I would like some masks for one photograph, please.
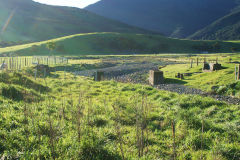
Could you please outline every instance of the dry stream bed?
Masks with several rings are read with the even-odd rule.
[[[114,80],[119,82],[128,83],[132,83],[149,84],[148,81],[148,74],[149,70],[156,69],[159,67],[157,66],[163,66],[168,65],[175,64],[178,62],[174,62],[160,61],[158,62],[139,62],[125,63],[112,67],[110,67],[99,69],[86,70],[82,71],[74,72],[74,74],[81,76],[93,77],[96,71],[102,71],[104,72],[104,76],[106,80]],[[179,94],[185,94],[200,95],[204,97],[211,97],[219,101],[223,101],[228,103],[231,104],[239,105],[240,103],[240,99],[238,98],[232,97],[230,96],[218,95],[202,91],[202,90],[185,86],[181,84],[165,83],[167,84],[163,84],[155,86],[154,87],[161,90],[167,90],[165,91],[175,92]]]

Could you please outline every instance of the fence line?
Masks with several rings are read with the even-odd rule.
[[[13,70],[20,70],[23,68],[30,67],[34,66],[38,64],[51,65],[64,64],[68,64],[68,60],[66,57],[48,56],[34,56],[30,57],[0,57],[0,65],[5,67],[1,68],[0,67],[0,71],[2,69]]]

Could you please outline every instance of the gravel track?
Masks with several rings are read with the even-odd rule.
[[[144,62],[140,63],[129,63],[118,65],[117,66],[100,69],[96,69],[81,71],[75,72],[76,75],[92,77],[95,73],[97,71],[103,71],[105,79],[109,80],[110,79],[117,79],[120,81],[121,81],[125,82],[127,77],[133,75],[134,75],[137,73],[141,73],[143,74],[149,72],[149,70],[158,68],[158,66],[162,66],[170,64],[177,64],[174,62],[157,62],[155,63]],[[143,83],[139,81],[135,83]]]
[[[93,77],[96,71],[102,71],[104,72],[104,76],[106,80],[115,80],[119,82],[132,83],[148,84],[148,81],[146,76],[150,69],[157,69],[157,66],[162,66],[172,64],[177,64],[174,62],[161,62],[155,63],[143,62],[141,63],[131,63],[119,65],[117,66],[100,69],[96,69],[83,71],[75,72],[76,75],[84,76]],[[179,94],[183,94],[200,95],[204,97],[211,97],[219,101],[223,101],[228,103],[231,104],[239,105],[240,103],[240,99],[229,96],[218,95],[214,95],[195,88],[191,88],[183,85],[177,84],[163,84],[155,86],[154,85],[155,88],[168,91],[175,92]]]

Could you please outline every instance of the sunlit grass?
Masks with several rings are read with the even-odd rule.
[[[61,41],[75,37],[88,35],[101,34],[105,34],[108,32],[103,32],[101,33],[88,33],[76,34],[68,36],[58,38],[44,41],[32,43],[20,45],[8,47],[2,48],[0,48],[0,53],[9,52],[13,52],[24,49],[29,48],[30,48],[35,45],[38,46],[45,44],[47,44],[49,42],[54,42]]]
[[[230,159],[234,159],[235,155],[239,155],[240,148],[239,135],[237,125],[239,121],[239,107],[216,101],[210,98],[204,98],[199,96],[181,95],[165,91],[160,91],[148,85],[131,84],[127,84],[110,81],[94,82],[91,78],[79,77],[60,71],[58,72],[53,72],[51,77],[34,79],[34,77],[26,74],[29,83],[31,80],[33,86],[43,85],[50,89],[46,92],[40,92],[33,88],[37,94],[31,97],[30,90],[25,87],[26,83],[20,79],[18,74],[11,74],[7,82],[0,82],[5,84],[9,83],[22,94],[26,97],[37,99],[40,95],[43,99],[38,102],[33,102],[17,101],[8,97],[0,96],[0,119],[1,139],[0,144],[4,152],[0,152],[1,157],[5,156],[13,158],[20,158],[24,159],[44,157],[60,159],[122,159],[121,150],[119,147],[119,140],[123,141],[122,149],[126,159],[171,159],[173,152],[172,122],[174,121],[176,125],[176,153],[178,157],[200,159],[202,156],[209,160],[214,156],[221,160]],[[136,132],[137,124],[146,124],[135,119],[141,113],[141,107],[143,104],[148,106],[149,110],[147,116],[147,130],[142,130],[144,134],[144,157],[138,157],[138,153],[139,149],[136,141],[137,137],[141,135]],[[8,86],[4,86],[5,90],[9,90]],[[224,141],[227,136],[229,141]],[[143,97],[143,95],[147,97],[146,101]],[[81,138],[77,137],[80,132]],[[20,150],[23,154],[19,155]],[[113,109],[114,105],[117,109]],[[78,127],[80,124],[81,130]],[[119,126],[120,130],[116,127]]]
[[[128,55],[145,54],[166,54],[168,53],[175,54],[179,53],[184,54],[201,53],[201,45],[206,45],[212,49],[210,52],[224,52],[222,53],[231,52],[232,47],[238,49],[239,45],[235,43],[214,41],[200,41],[184,40],[167,38],[163,36],[159,35],[137,34],[124,33],[102,32],[96,32],[98,33],[93,33],[77,34],[54,39],[45,41],[27,44],[9,47],[4,48],[0,48],[0,53],[14,53],[20,56],[43,55],[60,55],[69,56],[92,55],[111,55],[124,54]],[[55,42],[57,47],[51,52],[46,48],[46,44],[50,42]],[[216,42],[220,48],[217,50],[212,50]]]
[[[207,61],[209,61],[216,62],[216,58],[218,58],[218,63],[222,64],[223,69],[221,70],[210,72],[203,73],[202,71],[203,65],[203,60],[199,63],[198,67],[196,63],[196,58],[198,57],[203,59],[205,57],[200,55],[196,57],[186,58],[183,57],[182,60],[187,64],[182,64],[170,65],[162,69],[163,70],[166,77],[166,78],[177,79],[175,76],[178,73],[194,73],[190,76],[185,76],[183,81],[182,79],[182,81],[186,83],[185,85],[200,89],[204,91],[212,91],[213,86],[226,86],[232,84],[236,82],[234,73],[235,71],[235,67],[236,65],[232,63],[228,63],[230,58],[233,59],[230,61],[239,61],[240,57],[237,54],[233,55],[224,56],[218,55],[211,55],[206,57]],[[191,59],[194,59],[193,68],[191,68]]]

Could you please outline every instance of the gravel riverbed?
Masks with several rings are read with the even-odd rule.
[[[129,83],[133,83],[148,84],[148,74],[149,70],[156,69],[160,66],[168,65],[170,64],[174,64],[174,62],[161,62],[155,63],[143,62],[141,63],[131,63],[119,65],[117,66],[100,69],[87,70],[83,71],[75,72],[76,75],[84,76],[93,77],[96,71],[102,71],[104,72],[104,76],[106,80],[115,80],[119,82]],[[160,84],[162,85],[153,86],[156,88],[160,90],[165,90],[178,93],[179,94],[183,94],[200,95],[204,97],[211,97],[219,101],[223,101],[228,103],[231,104],[240,105],[240,99],[229,96],[220,95],[216,95],[209,93],[203,91],[195,88],[190,88],[190,87],[178,84]]]

